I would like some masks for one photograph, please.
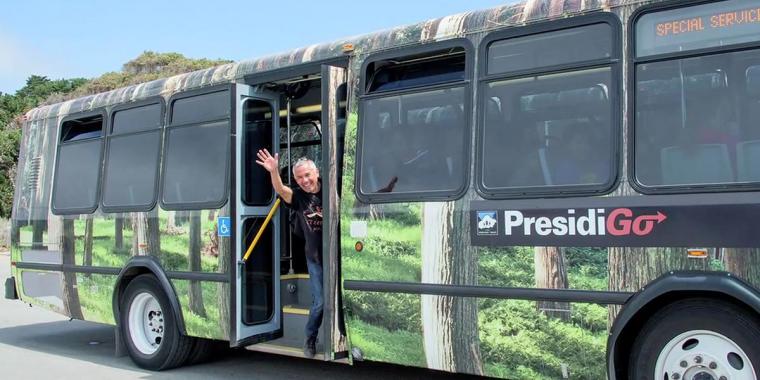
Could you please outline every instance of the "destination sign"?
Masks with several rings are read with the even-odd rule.
[[[755,41],[760,39],[760,0],[731,0],[646,14],[639,19],[636,25],[636,49],[638,57],[691,50]]]

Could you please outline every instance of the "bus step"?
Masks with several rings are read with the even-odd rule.
[[[293,349],[302,350],[305,340],[305,334],[304,330],[308,320],[309,310],[309,306],[299,305],[284,305],[282,309],[282,320],[283,336],[268,343],[283,347],[288,347]],[[324,330],[322,326],[319,332],[319,336],[317,344],[317,351],[320,352],[323,350],[322,342],[324,335]]]
[[[247,349],[253,351],[296,357],[305,358],[302,347],[297,347],[285,346],[274,343],[279,341],[279,339],[268,343],[261,343],[245,347]],[[317,346],[317,353],[313,359],[320,360],[325,360],[325,355],[321,351],[323,350],[319,344]]]
[[[311,305],[311,293],[308,274],[293,274],[291,275],[284,275],[280,276],[281,282],[280,293],[282,305]]]

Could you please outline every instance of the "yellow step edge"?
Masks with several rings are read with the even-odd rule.
[[[281,275],[280,278],[281,280],[300,279],[309,279],[309,275],[307,274],[290,274],[286,275]]]
[[[309,309],[300,308],[292,306],[283,306],[282,310],[284,313],[295,314],[305,315],[309,316]]]

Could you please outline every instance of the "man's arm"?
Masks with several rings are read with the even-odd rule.
[[[258,160],[255,162],[265,168],[270,174],[272,185],[277,193],[285,202],[289,204],[292,202],[293,190],[289,187],[283,184],[279,174],[279,158],[277,153],[273,157],[266,148],[257,152]]]

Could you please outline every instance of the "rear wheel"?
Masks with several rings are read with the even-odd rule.
[[[636,380],[760,380],[760,347],[756,342],[760,341],[760,320],[743,309],[731,303],[709,299],[690,299],[672,303],[656,313],[643,327],[632,348],[629,373],[630,378]]]
[[[120,304],[120,327],[125,340],[127,350],[134,363],[143,368],[153,370],[161,370],[173,368],[182,364],[187,358],[192,347],[193,339],[182,335],[178,328],[177,317],[170,305],[168,297],[162,289],[157,279],[151,275],[140,275],[132,280],[126,288]]]

